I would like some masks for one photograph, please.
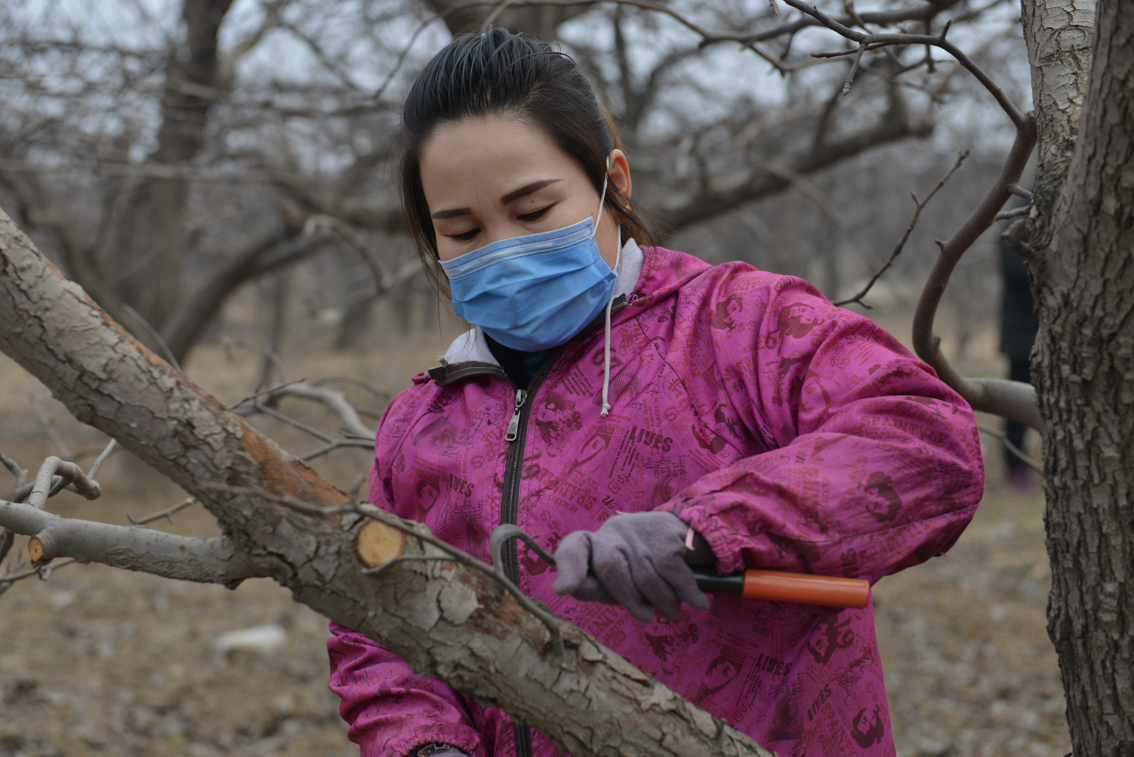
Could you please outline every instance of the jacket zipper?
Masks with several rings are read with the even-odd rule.
[[[513,411],[504,439],[508,444],[505,467],[501,509],[501,524],[517,524],[518,514],[518,494],[530,407],[526,400],[534,395],[554,364],[568,345],[564,345],[544,363],[533,377],[526,390],[517,387],[503,370],[494,367],[468,375],[490,375],[502,377],[515,391]],[[520,583],[517,540],[510,540],[502,550],[502,569],[506,577],[518,587]],[[531,729],[513,721],[513,728],[517,757],[533,757]],[[615,303],[612,314],[629,304],[626,297],[621,297]]]
[[[507,449],[500,524],[516,524],[518,519],[518,496],[526,439],[527,421],[531,411],[527,399],[534,394],[558,356],[557,354],[550,357],[533,378],[527,390],[516,388],[513,412],[505,437]],[[502,554],[503,570],[508,579],[518,587],[520,583],[517,540],[512,539],[505,545]],[[513,721],[513,728],[517,757],[533,757],[532,736],[531,729]]]

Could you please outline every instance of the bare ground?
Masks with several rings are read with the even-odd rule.
[[[337,699],[326,690],[325,622],[273,583],[252,580],[235,590],[177,582],[92,565],[58,568],[47,581],[21,581],[0,598],[0,757],[64,755],[277,755],[319,757],[357,754],[337,713]],[[1043,542],[1042,495],[1037,488],[1021,493],[1002,484],[996,440],[988,440],[989,488],[975,521],[949,555],[882,581],[875,589],[876,615],[896,742],[902,757],[1009,755],[1061,756],[1070,751],[1056,659],[1045,629],[1045,608],[1050,578]],[[19,368],[0,355],[0,448],[33,469],[46,454],[61,454],[52,434],[74,452],[99,448],[105,439],[78,424]],[[349,374],[392,392],[406,384],[409,371],[431,363],[445,338],[431,336],[347,356],[325,353],[288,366],[291,378]],[[115,455],[100,478],[107,494],[94,504],[65,493],[50,503],[56,513],[117,523],[167,507],[182,496],[170,487],[140,495],[123,458]],[[219,349],[204,349],[188,370],[226,403],[242,398],[254,382],[256,361],[235,359]],[[277,647],[221,651],[216,644],[227,632],[265,625],[276,625]],[[317,465],[344,489],[369,465],[365,451],[350,451]],[[197,506],[177,516],[168,529],[193,536],[216,533],[211,517]],[[271,421],[261,425],[294,451],[313,450],[318,444]],[[335,424],[314,406],[295,402],[283,408],[333,433]],[[359,404],[379,411],[383,401],[344,384]],[[0,492],[10,487],[0,470]],[[3,568],[17,568],[15,554]]]

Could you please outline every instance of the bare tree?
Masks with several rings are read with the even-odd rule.
[[[1134,754],[1132,618],[1130,472],[1134,470],[1132,391],[1131,245],[1134,58],[1127,43],[1134,30],[1134,10],[1119,0],[1094,3],[1031,0],[1024,5],[1024,33],[1032,66],[1034,113],[1024,113],[989,74],[946,36],[948,22],[935,27],[943,3],[832,16],[799,0],[782,0],[801,14],[790,23],[761,15],[755,28],[718,32],[668,6],[635,0],[618,4],[676,19],[705,45],[742,44],[785,73],[805,68],[790,47],[800,30],[816,27],[835,33],[847,46],[812,53],[822,59],[848,61],[839,86],[810,132],[786,117],[787,145],[804,142],[791,161],[762,170],[743,133],[709,125],[676,142],[697,181],[662,205],[680,221],[683,207],[700,219],[751,200],[773,178],[787,187],[818,167],[835,146],[846,155],[871,147],[874,134],[911,120],[901,90],[910,88],[910,72],[935,69],[934,50],[950,55],[1000,108],[1015,137],[1000,174],[960,228],[939,244],[939,259],[922,296],[913,330],[917,351],[976,407],[1043,428],[1053,583],[1049,630],[1059,654],[1076,754]],[[98,541],[81,526],[61,525],[36,505],[65,480],[87,491],[82,474],[49,461],[33,487],[36,503],[0,502],[0,523],[37,538],[35,556],[40,562],[68,555],[169,575],[229,583],[253,576],[271,576],[320,613],[370,634],[422,671],[510,711],[575,754],[758,753],[760,748],[708,718],[583,635],[515,593],[490,570],[447,548],[416,527],[361,505],[323,481],[137,345],[77,289],[60,278],[7,220],[0,230],[0,316],[19,327],[0,333],[0,346],[53,390],[79,418],[106,432],[200,498],[221,522],[224,535],[212,543],[137,542],[137,533]],[[1013,192],[1030,197],[1025,243],[1015,225],[1009,236],[1031,265],[1042,327],[1034,362],[1039,394],[1026,385],[960,377],[940,350],[932,325],[950,274],[977,237],[992,225]],[[875,84],[874,108],[845,127],[832,115],[836,98],[863,88],[864,74]],[[1039,144],[1035,193],[1018,188],[1025,162]],[[674,736],[673,748],[638,736],[648,724]],[[625,51],[624,16],[617,8],[610,22]],[[628,101],[644,91],[620,66]],[[516,2],[488,6],[490,15],[538,4]],[[169,549],[196,554],[196,563],[170,561]],[[883,26],[909,22],[922,28],[889,32]],[[493,666],[491,659],[523,659],[519,666]],[[584,3],[544,2],[557,11]]]
[[[1023,252],[1027,255],[1040,319],[1040,337],[1032,359],[1046,432],[1043,445],[1046,482],[1048,550],[1052,562],[1053,586],[1048,613],[1048,631],[1058,651],[1075,754],[1134,755],[1134,659],[1130,631],[1134,623],[1134,584],[1129,579],[1134,553],[1130,524],[1134,518],[1130,478],[1134,469],[1134,413],[1131,406],[1134,376],[1134,280],[1129,263],[1134,255],[1134,89],[1134,54],[1129,43],[1134,33],[1134,11],[1128,3],[1101,0],[1092,34],[1093,7],[1087,1],[1060,8],[1052,3],[1025,3],[1025,22],[1032,56],[1046,63],[1033,71],[1040,133],[1040,163]]]
[[[807,175],[887,144],[932,133],[940,100],[956,76],[949,64],[922,78],[918,51],[884,50],[863,54],[857,86],[844,98],[844,71],[791,52],[792,41],[820,24],[808,18],[785,22],[763,3],[737,3],[725,12],[693,6],[663,13],[650,3],[535,2],[402,2],[329,8],[312,0],[265,0],[236,20],[228,1],[168,2],[169,18],[156,17],[132,0],[121,0],[112,7],[130,33],[106,40],[30,6],[0,10],[0,38],[13,55],[2,57],[7,118],[0,125],[0,190],[13,216],[115,318],[152,349],[182,362],[229,297],[243,282],[304,261],[321,250],[336,249],[364,261],[374,280],[360,302],[388,291],[405,261],[405,246],[388,242],[402,224],[390,181],[400,91],[431,48],[451,34],[496,23],[558,41],[592,72],[633,155],[644,198],[675,232],[741,210],[753,201],[801,184]],[[775,107],[748,88],[707,80],[706,55],[726,52],[738,58],[738,70],[766,70],[768,60],[786,78],[790,107]],[[908,24],[926,29],[977,24],[984,16],[951,0],[862,15],[863,23]],[[282,45],[311,61],[303,70],[266,63]],[[649,56],[633,54],[630,40],[655,40]],[[706,116],[706,102],[722,115]],[[45,81],[44,68],[60,71]]]

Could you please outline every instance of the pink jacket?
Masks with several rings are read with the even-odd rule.
[[[444,365],[420,376],[388,406],[379,428],[369,496],[374,504],[428,525],[435,535],[488,562],[488,534],[503,519],[517,523],[550,551],[572,530],[595,530],[616,511],[666,510],[675,513],[709,540],[722,575],[753,567],[877,579],[945,552],[965,529],[983,493],[983,475],[978,436],[970,407],[882,329],[861,316],[834,307],[804,280],[761,272],[739,262],[713,266],[682,253],[647,247],[637,286],[612,321],[611,415],[600,419],[603,354],[602,325],[586,329],[538,374],[517,413],[517,389],[487,360]],[[892,755],[894,751],[871,608],[835,612],[818,607],[716,596],[706,613],[685,608],[675,621],[642,625],[616,606],[580,602],[553,594],[554,572],[521,545],[517,561],[522,589],[679,693],[780,755]],[[402,757],[424,742],[449,742],[474,757],[514,755],[513,731],[507,714],[455,693],[446,684],[414,674],[405,663],[360,634],[332,625],[330,686],[342,698],[341,711],[364,757]],[[534,755],[560,755],[550,740],[533,730]],[[515,440],[505,440],[514,419]]]

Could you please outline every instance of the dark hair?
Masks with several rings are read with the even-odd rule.
[[[406,222],[429,279],[439,291],[447,291],[448,281],[435,265],[438,253],[435,235],[420,176],[420,151],[439,124],[492,115],[511,115],[544,130],[562,151],[576,160],[599,192],[603,184],[607,155],[622,144],[586,78],[571,58],[543,43],[496,28],[480,33],[457,38],[432,58],[408,93],[403,113],[404,150],[400,168],[402,201]],[[654,222],[611,183],[607,188],[605,206],[623,220],[624,233],[644,245],[654,244],[658,235]]]

